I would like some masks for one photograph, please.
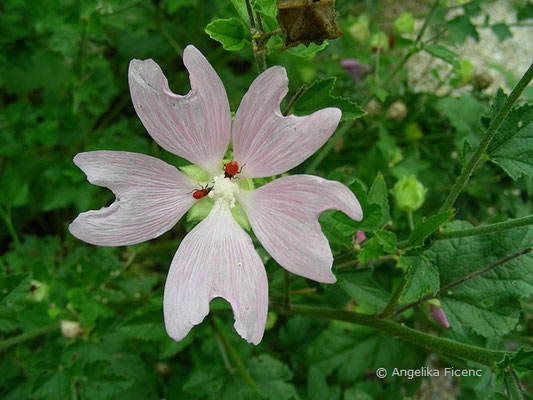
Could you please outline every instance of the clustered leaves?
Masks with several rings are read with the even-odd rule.
[[[422,398],[445,392],[465,398],[494,400],[532,389],[533,354],[531,350],[533,277],[533,253],[522,254],[448,290],[441,289],[532,245],[532,226],[454,238],[454,233],[533,214],[533,96],[528,88],[500,125],[467,186],[450,209],[439,210],[462,170],[466,167],[491,122],[506,103],[510,87],[490,94],[486,79],[458,48],[469,38],[479,41],[481,29],[489,29],[503,45],[514,39],[512,26],[486,15],[487,1],[474,1],[443,7],[439,2],[421,39],[416,16],[432,10],[407,10],[391,16],[381,2],[337,2],[338,24],[345,35],[333,40],[299,45],[284,51],[275,0],[252,0],[250,8],[258,26],[251,30],[246,1],[202,2],[195,0],[164,0],[157,2],[87,1],[35,2],[3,1],[0,29],[0,323],[0,398],[5,399],[236,399],[371,399]],[[154,146],[135,115],[127,89],[127,65],[131,58],[152,58],[164,67],[174,92],[186,93],[188,78],[181,61],[182,49],[191,42],[205,54],[224,80],[233,111],[257,73],[252,45],[262,43],[267,65],[285,65],[292,83],[283,111],[301,116],[325,107],[341,108],[344,121],[330,141],[312,158],[292,172],[316,174],[345,183],[360,201],[365,218],[357,223],[338,211],[325,211],[319,219],[335,257],[333,270],[339,282],[329,286],[284,273],[254,239],[269,276],[271,310],[264,339],[257,348],[244,342],[235,334],[229,304],[217,298],[211,304],[211,317],[178,343],[166,335],[161,311],[163,287],[170,260],[183,237],[200,219],[198,210],[156,241],[118,249],[89,246],[67,234],[67,224],[80,212],[105,206],[113,200],[111,192],[89,185],[71,160],[77,152],[96,149],[123,150],[153,155],[181,168],[187,162]],[[396,67],[418,51],[448,63],[448,75],[431,68],[426,72],[447,88],[448,96],[416,91],[406,84],[409,71]],[[444,379],[390,377],[393,368],[420,368],[427,365],[439,369],[446,367],[483,369],[483,377]],[[332,309],[376,323],[375,327],[291,314],[286,295],[294,307],[302,305]],[[427,350],[404,338],[389,335],[377,325],[390,320],[433,336],[437,347]],[[468,359],[468,354],[439,351],[438,341],[447,339],[470,345],[481,351],[507,351],[484,366]],[[532,2],[518,2],[508,5],[517,25],[524,30],[533,17]],[[339,62],[354,57],[370,71],[355,81]],[[491,71],[502,71],[512,86],[524,71],[507,71],[507,65],[493,65]],[[431,307],[442,307],[450,326],[447,330],[432,318]],[[381,381],[375,377],[376,368],[386,368],[390,375]],[[267,179],[256,179],[255,188],[268,183]],[[487,17],[482,27],[476,17]]]

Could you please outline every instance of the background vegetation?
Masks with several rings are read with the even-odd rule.
[[[507,114],[515,99],[495,90],[500,84],[508,95],[532,60],[533,3],[521,1],[339,1],[336,5],[344,37],[282,52],[274,0],[255,0],[254,10],[264,26],[255,36],[266,55],[266,66],[283,65],[288,71],[291,89],[284,106],[301,115],[331,104],[343,108],[344,121],[324,148],[294,171],[312,173],[347,183],[360,199],[366,218],[357,224],[338,212],[326,212],[320,219],[336,256],[334,270],[340,283],[326,286],[284,272],[256,243],[268,271],[272,306],[264,339],[257,348],[241,340],[232,328],[233,319],[227,302],[213,301],[211,315],[179,344],[166,337],[162,317],[162,289],[172,256],[194,222],[183,219],[174,229],[152,242],[124,248],[106,248],[87,245],[71,236],[66,228],[79,212],[100,208],[114,200],[110,191],[90,185],[71,159],[78,152],[92,150],[121,150],[153,155],[179,167],[187,162],[159,148],[145,131],[133,109],[127,85],[127,67],[131,58],[153,58],[161,65],[175,93],[187,93],[190,83],[181,59],[183,47],[193,43],[215,67],[227,89],[233,111],[259,71],[251,45],[250,25],[244,1],[155,0],[137,1],[57,0],[38,2],[6,0],[1,3],[0,46],[0,253],[0,398],[5,399],[280,399],[477,399],[522,398],[531,387],[533,312],[533,259],[529,250],[532,238],[533,109],[523,102],[533,99],[532,88],[526,88],[516,106]],[[482,378],[376,378],[376,368],[421,368],[483,368]],[[448,329],[432,317],[431,306],[442,307],[450,325]],[[365,71],[360,77],[340,60],[355,58]],[[471,180],[463,187],[458,177],[477,166]],[[474,278],[471,274],[496,262],[493,269]],[[468,280],[450,290],[441,290],[466,276]],[[303,84],[310,89],[289,104]],[[463,231],[474,226],[489,226],[484,230]],[[357,241],[357,231],[365,232],[366,239]],[[488,132],[495,136],[483,149]],[[410,306],[423,296],[434,298]],[[491,225],[513,218],[508,225]],[[356,103],[368,111],[363,117]],[[517,85],[524,90],[527,79]],[[301,306],[327,308],[321,311]]]

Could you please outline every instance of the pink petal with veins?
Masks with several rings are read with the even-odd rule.
[[[268,253],[284,268],[298,275],[325,283],[332,283],[337,280],[331,271],[333,259],[327,238],[323,235],[318,219],[323,211],[331,209],[340,210],[355,220],[362,220],[362,211],[359,203],[354,194],[343,184],[308,175],[294,175],[276,180],[251,192],[240,191],[238,197],[246,212],[255,235]]]
[[[235,319],[235,329],[246,341],[256,344],[260,342],[264,332],[268,309],[268,286],[266,273],[262,262],[254,248],[251,238],[237,223],[226,205],[220,203],[215,205],[209,216],[197,225],[183,240],[172,262],[166,282],[164,296],[164,313],[166,329],[170,337],[178,341],[184,338],[194,325],[200,324],[209,311],[209,302],[216,297],[222,297],[231,304]]]
[[[109,207],[82,213],[70,224],[69,229],[74,236],[90,244],[105,246],[119,246],[135,244],[157,237],[171,229],[183,215],[193,205],[194,200],[190,192],[198,185],[180,172],[174,167],[158,159],[141,154],[117,151],[93,151],[77,154],[74,159],[75,164],[84,171],[90,183],[111,189],[116,196],[115,202]]]
[[[190,74],[191,90],[186,96],[177,95],[170,91],[167,80],[159,66],[152,60],[131,60],[129,70],[129,82],[132,101],[139,117],[150,135],[161,147],[202,167],[213,175],[217,173],[230,141],[231,124],[230,109],[225,89],[219,77],[204,56],[193,46],[187,46],[183,55],[183,61]]]
[[[267,177],[283,173],[297,166],[319,149],[329,138],[337,127],[341,117],[341,111],[336,108],[326,108],[305,116],[282,116],[280,109],[281,101],[288,91],[288,80],[285,68],[276,66],[268,69],[256,78],[245,95],[235,115],[233,126],[233,141],[234,159],[243,167],[241,175],[245,177]]]

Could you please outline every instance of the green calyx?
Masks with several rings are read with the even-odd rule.
[[[192,164],[191,165],[183,166],[179,167],[179,170],[188,177],[198,182],[206,182],[210,180],[210,175],[204,170],[202,168]]]
[[[394,197],[399,208],[406,212],[412,212],[418,210],[424,203],[427,190],[421,182],[417,180],[415,176],[412,175],[408,177],[402,177],[394,186],[391,191],[391,192]]]

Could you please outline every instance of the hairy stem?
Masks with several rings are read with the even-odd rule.
[[[257,392],[257,386],[255,382],[248,371],[234,348],[226,337],[222,329],[220,329],[216,320],[212,317],[210,317],[210,322],[215,333],[220,340],[225,350],[235,364],[238,371],[243,378],[251,389],[255,392]]]
[[[402,275],[401,281],[391,297],[390,301],[386,306],[384,310],[379,314],[380,317],[385,318],[389,317],[404,293],[405,288],[408,282],[407,275],[407,271]]]
[[[307,88],[307,87],[304,83],[298,90],[295,94],[291,99],[288,104],[283,113],[283,115],[288,115],[296,101],[298,100],[305,91]]]
[[[5,340],[0,342],[0,351],[3,351],[10,347],[20,344],[24,342],[51,332],[58,330],[60,326],[58,322],[52,324],[29,331],[23,333],[19,335]]]
[[[515,219],[511,219],[507,221],[491,224],[470,228],[452,231],[436,232],[430,237],[434,240],[447,240],[452,239],[486,234],[508,230],[530,225],[533,225],[533,215]],[[398,242],[397,246],[400,250],[409,247],[409,240],[406,240]]]
[[[19,254],[23,257],[28,265],[28,260],[27,255],[22,245],[19,237],[13,224],[11,216],[11,209],[8,205],[5,210],[0,206],[0,215],[4,221],[9,234],[11,237],[15,248]]]
[[[523,392],[521,388],[517,377],[513,370],[511,370],[505,374],[504,378],[504,382],[506,387],[509,399],[514,400],[523,400],[524,398]]]
[[[435,240],[440,240],[457,238],[471,236],[487,234],[516,228],[533,224],[533,215],[522,217],[523,218],[512,219],[503,222],[485,225],[477,227],[453,231],[437,232],[433,235]]]
[[[491,270],[512,260],[518,257],[526,254],[530,252],[533,248],[527,248],[520,251],[504,257],[489,265],[476,271],[457,280],[443,287],[435,294],[428,294],[423,296],[417,300],[413,302],[407,304],[397,309],[394,313],[394,315],[399,314],[407,309],[414,307],[420,304],[425,301],[439,296],[442,294],[447,292],[453,288],[465,282]]]
[[[484,136],[467,164],[454,184],[440,210],[441,211],[449,209],[453,206],[459,195],[465,187],[478,164],[505,118],[517,100],[533,78],[533,62],[528,69],[516,85],[508,98],[492,120]]]
[[[282,305],[274,306],[280,312],[289,315],[299,315],[347,322],[370,327],[406,341],[423,347],[430,350],[477,362],[484,365],[491,366],[503,359],[505,355],[510,355],[510,352],[487,349],[462,343],[428,334],[411,328],[387,319],[383,319],[376,316],[357,313],[348,311],[324,308],[293,305],[290,310],[286,310]]]
[[[291,305],[291,301],[290,280],[290,274],[287,270],[283,270],[284,278],[284,304],[287,309],[290,309]]]

